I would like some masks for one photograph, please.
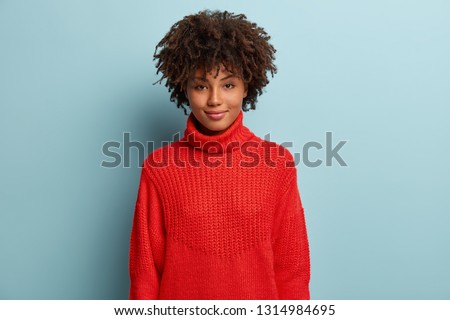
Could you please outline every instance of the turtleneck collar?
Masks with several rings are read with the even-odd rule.
[[[187,124],[182,141],[186,141],[189,145],[197,149],[200,149],[205,152],[212,153],[219,153],[230,152],[234,149],[230,143],[239,143],[239,147],[244,142],[249,140],[254,135],[248,128],[243,125],[243,111],[241,110],[235,121],[222,133],[215,135],[205,135],[198,130],[199,125],[198,121],[191,112],[187,120]]]

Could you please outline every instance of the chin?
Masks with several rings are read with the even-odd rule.
[[[226,123],[220,124],[222,123],[211,123],[207,121],[206,121],[202,123],[201,122],[202,127],[207,130],[206,134],[211,135],[219,134],[223,132],[230,127],[231,124]]]
[[[216,125],[212,126],[205,126],[208,130],[216,132],[218,132],[226,130],[229,126],[223,125]]]

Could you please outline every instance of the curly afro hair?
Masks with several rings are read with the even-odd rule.
[[[173,25],[169,31],[157,45],[155,49],[154,60],[156,60],[157,74],[162,73],[162,77],[155,83],[161,83],[166,78],[165,85],[171,93],[170,100],[176,103],[178,108],[183,108],[186,115],[189,103],[183,90],[187,85],[188,80],[195,72],[199,68],[204,71],[206,77],[206,71],[212,72],[215,67],[217,76],[222,65],[229,71],[241,78],[247,86],[247,96],[244,98],[242,108],[244,112],[255,108],[258,95],[262,95],[262,89],[270,82],[266,73],[270,72],[272,77],[278,71],[274,63],[276,50],[269,42],[270,37],[262,28],[247,20],[245,14],[236,14],[225,11],[213,11],[205,10],[193,15],[188,15]]]

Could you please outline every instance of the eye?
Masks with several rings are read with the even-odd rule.
[[[206,86],[201,84],[200,85],[196,85],[194,88],[197,90],[201,91],[206,89]]]
[[[231,89],[235,87],[235,85],[231,83],[227,83],[226,85],[225,83],[225,88],[227,89]]]

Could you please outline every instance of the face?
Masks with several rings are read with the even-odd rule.
[[[247,89],[242,79],[227,71],[223,66],[215,78],[215,69],[212,74],[207,72],[204,78],[203,70],[198,69],[193,77],[187,82],[186,95],[190,105],[191,111],[200,124],[199,132],[209,135],[213,135],[222,133],[235,121],[242,107],[243,100],[247,94]]]

